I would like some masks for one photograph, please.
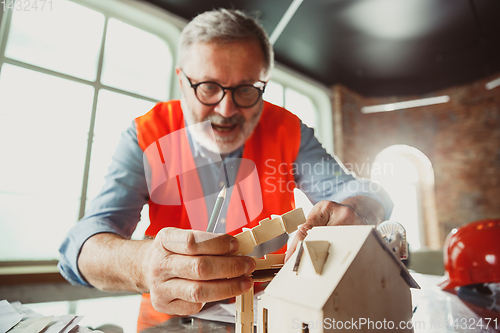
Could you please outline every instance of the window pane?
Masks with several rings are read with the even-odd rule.
[[[11,58],[63,73],[89,80],[95,80],[97,71],[98,59],[104,24],[104,15],[92,10],[69,1],[60,0],[55,3],[52,11],[35,12],[13,11],[13,16],[8,38],[5,55]]]
[[[104,178],[111,163],[111,158],[120,139],[121,133],[132,124],[133,119],[148,112],[154,105],[154,103],[105,90],[101,90],[99,94],[92,150],[87,197],[88,198],[86,207],[88,208],[90,200],[95,198],[104,184]],[[141,220],[136,230],[132,236],[133,239],[143,239],[144,233],[149,225],[149,210],[146,204],[141,213]]]
[[[166,42],[155,35],[122,22],[115,19],[110,19],[108,25],[101,82],[106,85],[132,92],[160,100],[165,100],[168,96],[169,81],[172,64],[172,57]]]
[[[283,86],[280,84],[270,80],[266,86],[266,90],[263,96],[264,100],[265,100],[276,105],[283,107],[284,103],[283,102]]]
[[[305,124],[312,128],[316,128],[316,109],[314,105],[309,97],[296,91],[296,90],[290,88],[286,88],[285,93],[285,107],[290,111],[297,115]]]
[[[87,138],[94,90],[89,86],[10,65],[3,64],[0,76],[0,154],[3,158],[0,169],[0,260],[45,259],[58,259],[58,248],[65,234],[77,219],[80,198]]]
[[[93,141],[87,198],[92,199],[97,195],[104,184],[104,178],[111,163],[111,158],[115,150],[120,139],[121,133],[129,127],[135,118],[148,112],[154,105],[154,103],[105,90],[101,90],[99,94],[97,108]]]
[[[418,250],[421,246],[419,225],[422,218],[421,213],[421,203],[416,186],[419,180],[419,175],[416,165],[408,158],[398,153],[394,153],[384,150],[376,156],[375,162],[371,171],[371,179],[381,184],[390,196],[394,204],[394,208],[390,219],[401,223],[406,229],[407,240],[411,251]]]
[[[416,187],[412,184],[402,184],[393,187],[387,186],[387,188],[382,184],[387,191],[394,203],[394,208],[390,220],[398,221],[405,227],[406,231],[407,239],[410,249],[414,251],[420,249],[421,245],[420,243],[419,220],[419,216],[418,201]]]

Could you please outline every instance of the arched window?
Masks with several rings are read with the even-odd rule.
[[[379,182],[389,194],[394,203],[394,209],[390,219],[400,222],[406,229],[409,246],[412,251],[428,248],[439,249],[439,230],[437,224],[434,191],[434,172],[430,160],[419,150],[413,147],[405,145],[395,145],[382,150],[376,157],[371,170],[371,176],[372,180]]]

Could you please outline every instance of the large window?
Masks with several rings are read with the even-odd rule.
[[[121,132],[131,124],[134,118],[146,112],[158,101],[170,98],[173,67],[173,58],[169,42],[162,35],[150,32],[104,10],[80,3],[64,0],[53,0],[51,7],[45,6],[44,11],[30,12],[11,10],[4,12],[2,18],[0,67],[0,261],[58,259],[58,248],[65,234],[84,213],[87,201],[96,196],[103,184],[105,175]]]

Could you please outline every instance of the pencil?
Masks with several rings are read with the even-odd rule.
[[[216,228],[220,215],[225,199],[226,193],[226,186],[224,185],[218,196],[213,210],[208,224],[207,231],[208,232],[214,232]]]

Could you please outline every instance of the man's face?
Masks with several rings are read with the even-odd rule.
[[[181,101],[184,114],[188,125],[193,125],[206,120],[210,121],[216,142],[212,142],[214,137],[203,131],[201,126],[190,132],[195,140],[210,151],[227,154],[242,146],[251,134],[258,122],[263,108],[262,98],[253,106],[249,108],[243,108],[236,106],[232,98],[231,91],[227,90],[225,96],[218,104],[210,106],[204,105],[198,100],[185,75],[195,84],[205,81],[210,81],[218,83],[224,87],[233,87],[244,84],[253,84],[266,79],[263,54],[259,45],[256,41],[244,41],[240,42],[220,44],[216,42],[198,43],[191,46],[189,59],[186,60],[182,70],[178,68],[177,73],[181,88],[182,96]]]

